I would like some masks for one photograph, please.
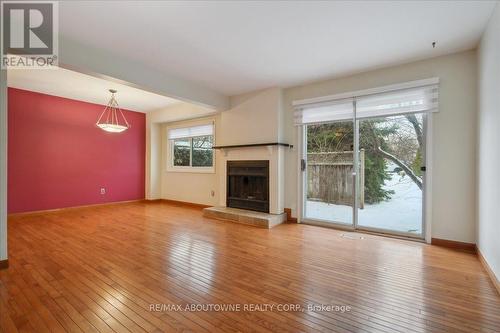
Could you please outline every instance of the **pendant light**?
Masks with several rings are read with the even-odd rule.
[[[111,97],[108,103],[98,119],[96,125],[103,130],[107,132],[115,133],[119,133],[124,131],[130,128],[131,126],[127,121],[115,98],[115,93],[118,91],[110,88],[109,91],[111,93]]]

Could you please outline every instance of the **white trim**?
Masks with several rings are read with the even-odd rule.
[[[174,146],[173,142],[177,139],[167,139],[167,172],[176,172],[199,173],[215,173],[215,155],[216,155],[214,150],[212,150],[212,166],[208,167],[203,167],[183,166],[177,166],[173,165],[173,154]],[[196,137],[181,138],[190,140],[190,165],[192,162],[192,139]],[[213,133],[212,135],[213,139],[214,137]]]
[[[302,223],[304,212],[305,204],[304,206],[305,197],[304,192],[304,188],[305,178],[301,169],[301,160],[305,157],[304,154],[305,141],[304,132],[304,125],[300,126],[297,126],[297,136],[298,140],[297,151],[297,171],[298,169],[297,176],[297,204],[296,211],[297,223]]]
[[[166,168],[165,172],[192,173],[199,173],[212,174],[216,173],[216,153],[213,149],[213,154],[212,161],[213,163],[211,167],[204,167],[182,166],[174,166],[172,162],[173,152],[173,146],[172,142],[176,139],[169,139],[169,131],[173,129],[183,128],[204,125],[213,125],[213,146],[216,142],[216,129],[215,118],[204,118],[202,119],[196,120],[189,122],[184,122],[170,126],[167,125],[163,140],[166,140],[167,145],[166,154]],[[192,150],[190,150],[190,164],[192,161]],[[183,138],[191,141],[195,136],[191,137]]]
[[[292,102],[292,107],[299,107],[303,105],[312,105],[318,103],[323,103],[332,101],[337,100],[357,97],[387,92],[396,90],[412,88],[435,84],[439,84],[439,76],[431,78],[400,83],[367,89],[348,92],[325,96],[306,99],[296,100]]]
[[[424,188],[425,192],[424,195],[425,201],[423,204],[425,208],[424,217],[424,238],[427,243],[431,244],[432,232],[432,188],[433,144],[433,125],[432,121],[433,119],[432,114],[428,114],[426,118],[427,123],[425,127],[425,162],[426,170],[424,174],[425,178],[424,183]]]
[[[353,183],[354,191],[353,189],[354,198],[353,202],[352,219],[352,227],[355,229],[359,228],[358,224],[359,218],[359,199],[358,194],[360,190],[360,178],[358,172],[360,169],[360,158],[359,160],[360,148],[359,140],[360,132],[359,130],[360,126],[360,121],[357,117],[357,100],[355,99],[352,100],[353,107],[352,123],[353,129],[353,173],[352,171],[353,179]]]
[[[305,206],[306,196],[304,191],[307,173],[301,172],[301,159],[305,157],[306,142],[305,138],[306,132],[306,125],[297,126],[297,168],[298,172],[297,179],[297,200],[298,204],[297,211],[297,223],[310,224],[335,228],[373,232],[379,233],[383,235],[402,237],[408,239],[424,241],[430,244],[432,236],[432,185],[433,143],[432,112],[425,117],[424,125],[425,137],[425,164],[426,170],[424,174],[424,191],[422,201],[424,212],[422,216],[423,222],[423,226],[422,234],[415,236],[410,234],[384,230],[375,228],[359,227],[354,222],[351,228],[348,224],[347,226],[337,223],[305,218]]]

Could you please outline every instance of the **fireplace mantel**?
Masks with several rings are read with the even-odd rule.
[[[235,147],[235,149],[221,149],[222,153],[219,156],[218,168],[219,180],[219,206],[227,206],[227,163],[230,161],[244,161],[269,160],[269,214],[282,214],[284,210],[284,175],[285,155],[290,146],[259,144],[256,146],[251,146]]]
[[[211,148],[216,149],[223,149],[242,148],[254,147],[271,146],[281,146],[291,148],[294,146],[286,143],[277,142],[273,142],[271,143],[260,143],[248,144],[232,145],[214,146]]]

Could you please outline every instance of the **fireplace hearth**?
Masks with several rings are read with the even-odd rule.
[[[237,161],[227,161],[227,188],[226,203],[227,207],[238,208],[269,213],[269,160],[255,160],[243,161],[239,160]]]

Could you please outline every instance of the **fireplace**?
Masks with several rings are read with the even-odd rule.
[[[269,213],[269,160],[257,160],[243,161],[239,160],[237,161],[227,161],[227,182],[226,203],[227,207],[239,208],[244,209],[264,212]]]

